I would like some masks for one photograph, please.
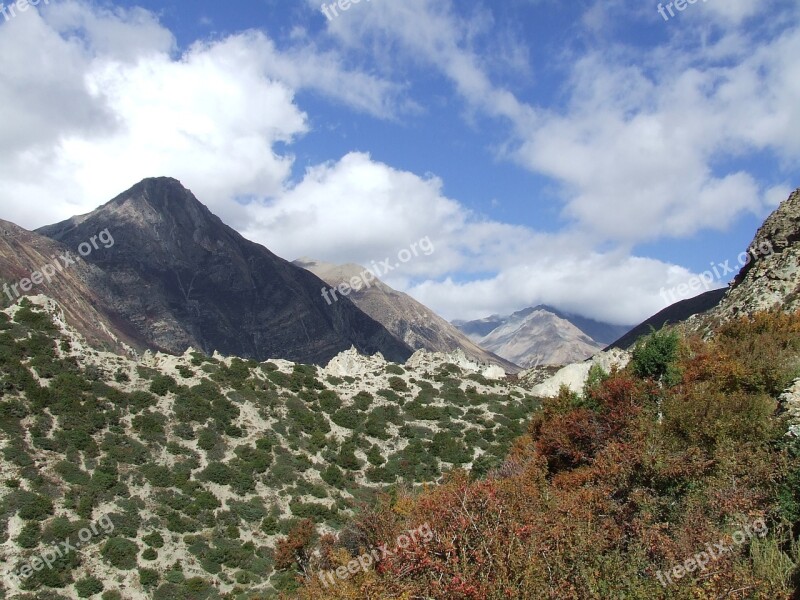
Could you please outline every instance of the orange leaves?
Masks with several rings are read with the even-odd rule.
[[[800,315],[770,315],[730,324],[710,343],[693,337],[684,343],[676,365],[682,381],[671,387],[637,379],[625,370],[592,387],[584,398],[566,391],[545,402],[524,436],[516,440],[504,464],[489,481],[473,481],[463,472],[450,473],[442,484],[414,495],[400,491],[394,502],[365,510],[337,541],[353,554],[361,544],[386,542],[404,530],[428,522],[435,535],[379,561],[377,567],[318,598],[432,598],[444,600],[498,600],[504,598],[586,598],[627,597],[651,600],[673,597],[730,597],[733,590],[759,590],[763,597],[785,597],[786,584],[779,572],[760,569],[744,550],[715,563],[715,571],[683,578],[666,591],[653,575],[702,551],[705,543],[724,538],[727,524],[738,515],[776,514],[776,483],[787,469],[787,458],[777,447],[779,420],[774,416],[775,402],[768,393],[787,377],[785,366],[800,357]]]
[[[279,540],[276,545],[275,554],[275,565],[277,569],[287,569],[296,563],[303,572],[307,565],[311,550],[310,545],[315,532],[315,528],[313,522],[308,519],[303,519],[294,526],[290,531],[288,536]]]

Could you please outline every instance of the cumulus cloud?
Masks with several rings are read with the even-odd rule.
[[[289,143],[308,131],[308,119],[295,100],[296,91],[309,88],[360,111],[389,118],[401,110],[401,87],[358,70],[348,69],[330,53],[319,53],[306,45],[281,51],[263,32],[248,31],[209,42],[199,42],[177,54],[173,36],[146,10],[103,9],[84,2],[68,0],[41,11],[31,10],[0,28],[0,52],[30,59],[9,62],[0,81],[0,98],[7,109],[0,123],[0,168],[5,184],[0,192],[0,202],[7,210],[5,217],[25,226],[37,226],[90,210],[146,176],[169,175],[185,181],[196,194],[235,226],[240,223],[242,211],[234,199],[280,195],[294,163],[291,153],[275,150],[278,142]]]
[[[627,252],[638,241],[691,235],[705,228],[726,228],[745,212],[762,212],[787,195],[786,181],[761,182],[734,162],[752,152],[772,153],[786,171],[796,166],[800,149],[800,68],[792,58],[800,54],[800,34],[795,26],[776,28],[765,43],[745,51],[749,37],[737,26],[754,15],[746,3],[708,13],[728,30],[702,42],[702,55],[693,54],[675,37],[655,50],[590,48],[556,67],[564,70],[563,106],[541,106],[496,82],[498,69],[537,74],[522,43],[507,36],[492,60],[484,58],[493,19],[484,7],[457,16],[450,1],[371,2],[328,24],[324,48],[299,26],[284,45],[260,31],[245,31],[178,49],[174,37],[153,14],[141,9],[102,8],[77,0],[66,0],[41,12],[33,10],[0,27],[0,53],[28,58],[6,62],[0,88],[4,117],[0,122],[0,202],[6,218],[32,228],[90,210],[146,176],[177,176],[225,221],[287,259],[309,256],[327,261],[369,263],[391,257],[426,236],[434,243],[435,253],[412,260],[383,277],[389,284],[407,290],[447,317],[474,318],[542,303],[618,323],[632,323],[664,307],[658,289],[689,274],[686,270]],[[557,183],[568,227],[554,234],[486,218],[446,195],[442,179],[398,169],[362,152],[349,152],[308,168],[296,179],[292,145],[314,127],[298,96],[304,90],[376,119],[393,120],[416,114],[420,104],[407,80],[407,65],[431,67],[450,83],[473,127],[504,125],[504,157]],[[621,10],[627,0],[614,0],[608,9]]]
[[[627,46],[604,38],[598,42],[590,35],[599,31],[598,23],[660,18],[654,9],[650,15],[634,0],[603,0],[589,4],[584,15],[588,49],[570,51],[554,59],[564,73],[563,108],[541,106],[497,84],[479,57],[480,49],[474,42],[474,20],[457,13],[452,2],[409,1],[374,3],[329,23],[329,34],[350,48],[372,47],[379,41],[393,50],[387,64],[397,63],[400,56],[435,67],[452,82],[453,88],[470,110],[509,125],[505,156],[535,173],[551,177],[560,187],[564,216],[596,239],[633,244],[663,238],[690,236],[705,229],[724,230],[745,213],[763,214],[772,204],[773,186],[784,187],[785,181],[761,182],[734,165],[736,160],[757,152],[773,153],[788,172],[797,166],[800,156],[800,98],[797,57],[800,28],[787,17],[797,14],[797,7],[785,1],[749,2],[716,2],[692,6],[680,15],[684,22],[666,24],[667,42],[653,47]],[[741,25],[758,15],[777,24],[772,28],[756,27],[748,32]]]
[[[310,168],[300,183],[277,200],[248,205],[251,225],[242,233],[288,259],[304,257],[323,259],[332,262],[379,266],[388,258],[392,271],[378,274],[389,286],[404,289],[448,318],[479,318],[495,312],[510,312],[531,304],[547,303],[567,310],[628,325],[664,308],[658,292],[664,282],[689,273],[659,261],[630,256],[619,252],[596,253],[584,237],[575,233],[544,234],[525,227],[489,220],[444,195],[442,181],[435,177],[426,178],[379,163],[364,153],[350,153],[340,160]],[[398,254],[423,238],[429,238],[435,250],[428,256],[420,254],[404,264],[397,260]]]

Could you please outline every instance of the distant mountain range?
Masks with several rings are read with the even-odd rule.
[[[481,348],[457,328],[408,295],[395,290],[376,278],[369,286],[361,285],[359,290],[353,290],[347,297],[368,315],[383,325],[396,337],[414,350],[424,349],[429,351],[446,353],[460,349],[469,357],[484,363],[495,364],[503,368],[506,372],[513,373],[521,371],[517,365]],[[360,278],[365,268],[355,264],[338,265],[307,258],[295,260],[294,264],[309,270],[334,288],[355,278]]]
[[[729,289],[712,291],[670,306],[634,328],[599,322],[543,305],[527,308],[506,316],[494,315],[480,320],[447,322],[411,297],[380,282],[330,303],[323,298],[321,290],[350,280],[364,270],[358,265],[335,265],[305,258],[291,264],[228,227],[174,178],[147,178],[96,210],[32,232],[0,220],[0,283],[7,283],[0,297],[7,304],[22,294],[46,294],[61,304],[68,320],[92,343],[122,353],[147,349],[181,353],[191,346],[208,354],[215,352],[260,360],[278,358],[321,365],[351,346],[363,354],[381,353],[387,360],[404,362],[418,348],[434,352],[463,351],[465,355],[482,363],[498,365],[511,374],[536,365],[561,365],[583,360],[606,347],[629,348],[637,338],[666,324],[688,320],[695,327],[775,304],[800,307],[800,294],[794,276],[800,253],[796,248],[795,224],[800,220],[800,192],[796,192],[762,225],[751,247],[771,249],[745,266]],[[97,236],[106,230],[114,244],[97,246]],[[67,264],[62,257],[71,255],[74,261]]]
[[[388,360],[405,361],[413,350],[345,298],[329,306],[319,294],[325,283],[309,272],[281,259],[259,244],[248,241],[216,217],[174,178],[148,178],[94,211],[32,232],[6,224],[13,240],[6,239],[5,259],[0,261],[0,277],[11,283],[43,265],[43,254],[70,252],[77,257],[76,250],[106,229],[115,241],[110,247],[99,246],[53,279],[59,284],[42,286],[42,290],[76,314],[79,328],[93,339],[107,337],[106,330],[121,334],[137,348],[161,349],[180,354],[191,346],[208,354],[215,352],[260,360],[275,358],[321,364],[352,346],[364,354],[382,353]]]
[[[490,351],[525,368],[541,365],[560,365],[584,360],[625,334],[632,327],[613,325],[566,313],[545,305],[541,305],[516,312],[508,316],[495,315],[474,321],[453,321],[454,325],[467,335],[473,342]]]

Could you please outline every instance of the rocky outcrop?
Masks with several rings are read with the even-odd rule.
[[[609,372],[615,367],[620,369],[626,366],[630,360],[630,353],[620,349],[611,349],[611,350],[598,353],[589,360],[568,365],[556,372],[553,376],[541,383],[531,388],[531,393],[539,397],[553,397],[557,395],[562,385],[566,385],[571,390],[575,392],[581,392],[588,377],[590,369],[595,365],[599,365],[604,371]]]
[[[786,414],[789,422],[788,436],[800,437],[800,378],[797,378],[792,384],[779,398],[780,410]]]
[[[718,306],[708,313],[712,322],[723,322],[740,315],[777,307],[787,311],[800,310],[800,189],[798,189],[771,214],[760,228],[746,251],[749,258],[733,281],[729,290]]]
[[[348,376],[353,377],[361,376],[383,371],[388,363],[380,352],[372,356],[361,355],[355,347],[351,347],[350,349],[335,356],[322,370],[324,374],[333,376],[342,377]]]
[[[453,364],[459,367],[463,371],[480,374],[487,379],[497,380],[505,377],[506,373],[503,369],[495,365],[483,364],[466,356],[461,349],[447,353],[433,353],[423,350],[419,350],[413,354],[406,363],[408,367],[428,372],[432,372],[445,364]]]

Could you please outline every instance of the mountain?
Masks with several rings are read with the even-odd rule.
[[[538,365],[560,365],[584,360],[627,331],[629,327],[611,325],[559,311],[546,305],[523,309],[506,317],[497,315],[469,322],[455,321],[456,326],[478,345],[526,368]]]
[[[800,309],[800,189],[797,189],[769,216],[758,230],[747,250],[750,258],[737,274],[721,302],[708,313],[706,321],[723,322],[742,314],[751,314],[757,311],[778,307],[787,312]]]
[[[368,315],[380,323],[397,338],[415,350],[423,349],[433,352],[451,352],[460,348],[466,356],[485,363],[498,365],[511,374],[521,371],[518,366],[478,346],[457,328],[405,293],[397,291],[376,278],[369,286],[361,284],[348,295],[349,299]],[[332,287],[357,279],[363,280],[364,268],[354,264],[338,265],[305,258],[293,262],[298,266],[309,270]]]
[[[248,241],[214,215],[174,178],[153,178],[144,180],[91,213],[38,229],[39,233],[73,248],[88,250],[84,261],[96,266],[106,275],[94,291],[106,309],[121,317],[145,343],[179,354],[191,346],[210,354],[215,352],[260,360],[276,357],[319,364],[352,346],[366,354],[381,352],[387,359],[401,361],[411,356],[411,349],[346,299],[328,306],[319,293],[325,284],[311,273],[280,258],[259,244]],[[97,244],[98,234],[104,231],[111,244]]]
[[[91,344],[125,354],[133,347],[142,347],[134,331],[118,316],[103,308],[97,290],[104,278],[103,270],[81,259],[77,250],[38,234],[24,229],[8,221],[0,220],[0,278],[3,284],[3,290],[0,294],[0,304],[5,305],[13,303],[22,295],[32,295],[45,294],[59,302],[68,320]]]
[[[669,323],[678,324],[689,330],[706,332],[723,323],[736,317],[774,308],[789,312],[800,309],[800,232],[800,189],[793,192],[765,221],[739,260],[745,264],[727,288],[709,291],[692,298],[675,303],[651,317],[606,348],[630,348],[638,338]]]
[[[705,292],[695,297],[677,302],[660,311],[634,328],[605,348],[606,351],[612,348],[630,349],[640,337],[648,335],[653,330],[659,330],[667,324],[675,324],[684,321],[697,314],[703,313],[718,305],[727,292],[727,288],[722,288]]]

